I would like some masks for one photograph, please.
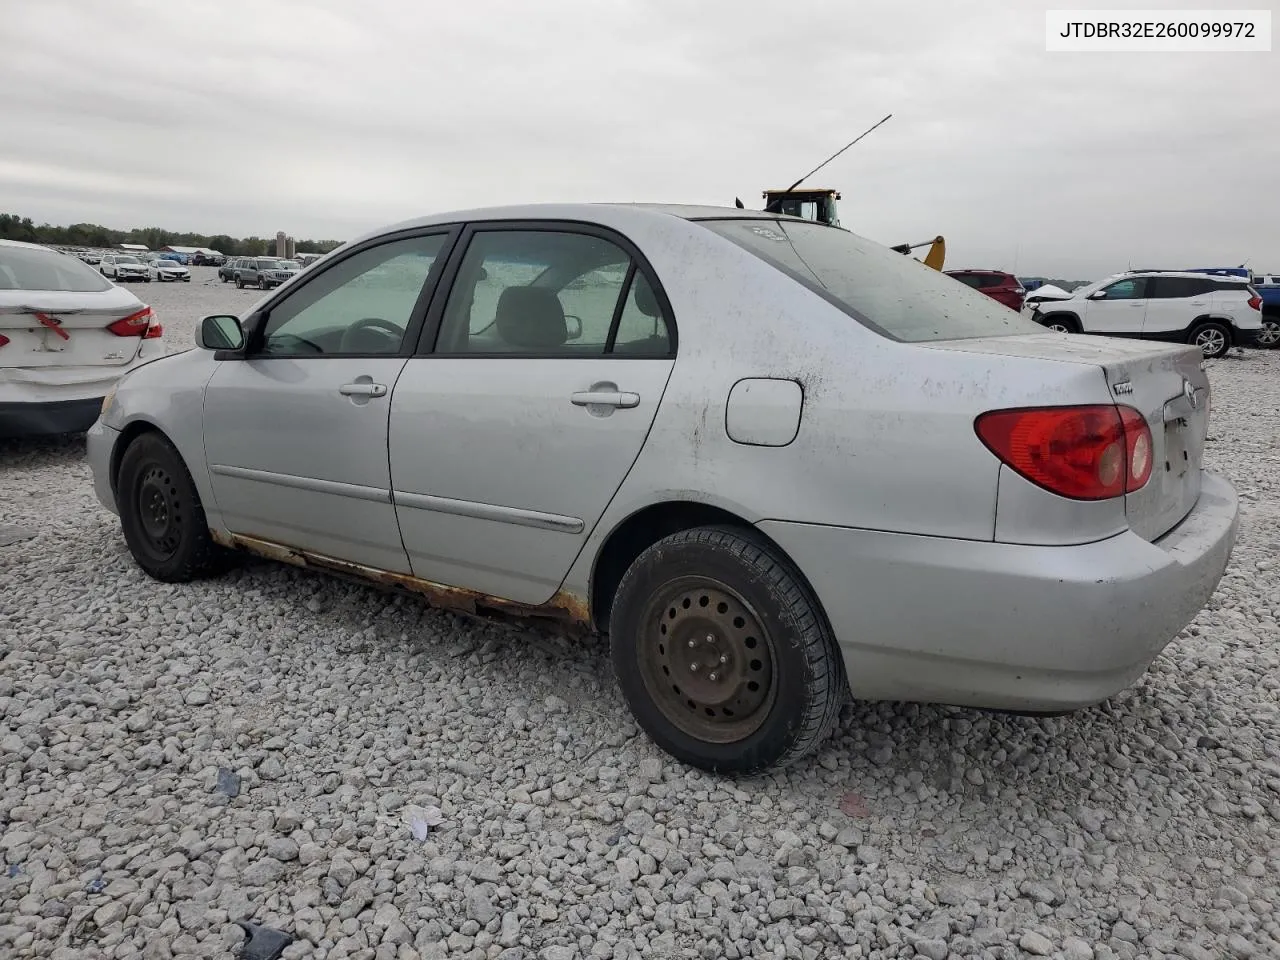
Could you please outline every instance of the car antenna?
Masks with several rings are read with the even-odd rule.
[[[794,190],[805,180],[820,170],[854,145],[892,117],[891,113],[880,120],[851,141],[816,167],[805,174],[793,183],[784,193],[789,193]],[[776,198],[764,208],[764,212],[770,212],[771,208],[777,203],[780,198]]]

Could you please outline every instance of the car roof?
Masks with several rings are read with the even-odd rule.
[[[1216,280],[1247,284],[1247,278],[1233,275],[1212,275],[1201,272],[1189,271],[1175,271],[1149,270],[1147,271],[1135,271],[1122,275],[1120,279],[1132,277],[1143,277],[1147,278],[1162,277],[1184,278],[1202,280],[1207,278]]]
[[[625,226],[628,221],[639,223],[661,217],[673,217],[689,221],[733,219],[753,219],[786,220],[809,223],[814,222],[774,212],[708,205],[649,203],[538,203],[477,208],[444,212],[405,220],[369,231],[350,242],[358,242],[396,231],[453,223],[504,220],[562,220]]]

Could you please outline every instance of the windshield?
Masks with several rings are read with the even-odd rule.
[[[916,342],[1036,333],[1044,329],[1028,318],[950,277],[906,256],[847,231],[825,225],[766,219],[703,221],[703,225],[769,263],[880,334],[896,341]]]
[[[140,262],[136,257],[130,256],[116,256],[113,261],[118,264],[139,264]]]
[[[98,292],[110,289],[111,285],[103,276],[77,258],[48,251],[0,245],[0,289],[75,292]]]
[[[281,261],[276,268],[291,271],[296,271],[300,269],[299,263],[292,261]]]
[[[174,268],[181,268],[181,263],[170,259],[163,258],[156,261],[160,266]]]

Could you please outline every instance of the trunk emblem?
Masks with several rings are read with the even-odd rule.
[[[1127,380],[1118,382],[1113,385],[1113,392],[1117,395],[1128,395],[1133,393],[1134,391],[1131,381]]]

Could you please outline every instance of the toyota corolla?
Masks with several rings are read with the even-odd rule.
[[[1230,484],[1202,468],[1210,389],[1195,347],[1052,333],[950,278],[841,228],[737,209],[557,204],[469,211],[404,222],[353,241],[242,315],[205,318],[196,348],[134,370],[106,400],[88,443],[98,497],[120,516],[125,541],[142,570],[165,582],[206,577],[239,550],[414,591],[437,605],[483,614],[540,617],[607,633],[621,690],[643,729],[675,757],[710,770],[741,773],[796,761],[824,739],[845,697],[926,701],[1025,711],[1061,711],[1099,702],[1132,684],[1205,603],[1223,574],[1235,538],[1238,502]]]

